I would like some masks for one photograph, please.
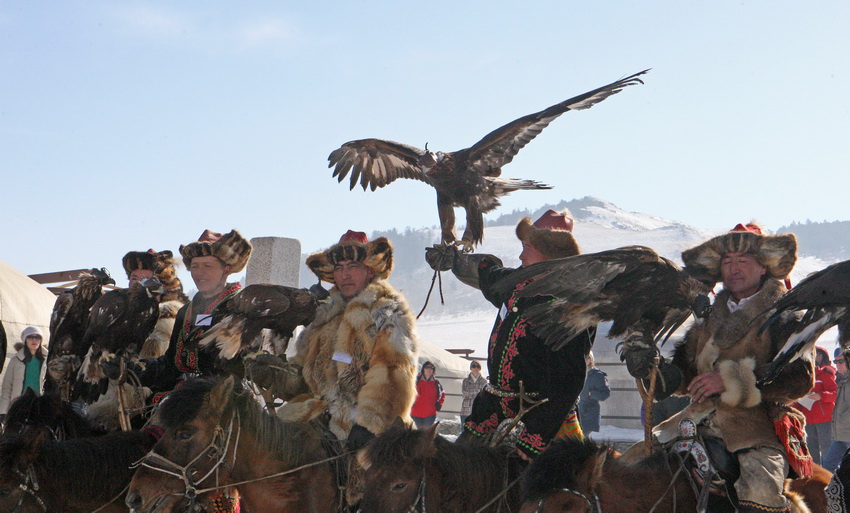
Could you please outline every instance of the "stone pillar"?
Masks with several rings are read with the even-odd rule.
[[[257,237],[250,240],[254,248],[246,270],[246,284],[268,283],[293,287],[299,287],[299,267],[301,263],[301,249],[300,242],[296,239],[281,237]]]

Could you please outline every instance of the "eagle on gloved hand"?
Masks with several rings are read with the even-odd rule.
[[[645,70],[513,121],[491,132],[471,147],[448,153],[430,151],[391,141],[379,139],[366,139],[347,142],[328,156],[329,166],[334,168],[333,176],[341,182],[349,175],[350,190],[359,183],[364,190],[383,187],[401,177],[422,181],[436,188],[442,242],[448,244],[456,242],[454,206],[466,209],[466,226],[461,243],[469,248],[482,242],[484,226],[483,215],[499,206],[499,197],[520,189],[548,189],[552,187],[532,180],[501,178],[501,168],[511,162],[516,154],[554,120],[567,111],[587,109],[629,86],[644,83],[639,77],[650,70]]]

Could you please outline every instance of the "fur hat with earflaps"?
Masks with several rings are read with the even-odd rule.
[[[206,229],[199,240],[179,247],[184,263],[188,269],[191,265],[191,260],[196,257],[209,256],[217,257],[226,265],[231,266],[231,272],[236,273],[241,271],[246,267],[252,251],[252,244],[237,231],[233,230],[223,235]]]
[[[555,259],[578,255],[581,251],[572,233],[573,221],[568,210],[557,212],[550,209],[532,224],[531,219],[527,217],[522,219],[516,227],[516,234],[519,239],[533,247],[548,258]]]
[[[746,225],[738,224],[729,232],[711,239],[682,253],[682,259],[688,272],[696,279],[712,286],[722,280],[720,269],[722,257],[727,253],[740,252],[753,254],[766,269],[769,276],[779,280],[787,279],[796,262],[797,241],[794,234],[763,235],[761,227],[751,222]]]
[[[380,237],[370,242],[364,232],[355,232],[349,229],[340,239],[338,243],[324,251],[315,253],[307,257],[306,264],[310,269],[320,280],[334,284],[333,271],[338,262],[349,260],[361,263],[373,271],[376,278],[387,279],[391,273],[393,265],[392,245],[386,237]]]

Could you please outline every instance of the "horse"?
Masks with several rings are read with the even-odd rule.
[[[697,511],[698,499],[686,468],[678,455],[661,450],[655,451],[644,459],[633,464],[626,464],[616,459],[611,448],[598,445],[590,439],[572,438],[554,441],[531,464],[524,478],[522,513],[587,513],[603,511],[607,513],[664,513]],[[816,464],[814,476],[786,483],[786,496],[792,502],[792,511],[819,513],[827,513],[824,490],[832,474]],[[709,512],[735,511],[727,498],[713,496],[709,505]]]
[[[365,470],[363,495],[360,504],[361,513],[400,513],[416,511],[441,512],[516,511],[520,503],[519,477],[527,465],[517,454],[514,447],[506,445],[495,447],[452,443],[436,434],[436,425],[421,431],[406,427],[398,418],[389,428],[368,443],[357,455],[358,462]]]
[[[156,439],[150,434],[137,431],[116,433],[102,436],[61,441],[51,441],[45,431],[28,429],[24,434],[4,434],[0,440],[0,511],[22,513],[45,513],[50,512],[77,513],[109,513],[128,512],[123,497],[133,473],[132,464],[145,455]]]
[[[21,433],[25,430],[34,428],[43,429],[55,440],[62,440],[102,435],[106,432],[90,423],[88,419],[74,409],[69,402],[63,401],[57,393],[47,393],[43,395],[37,395],[28,387],[25,393],[14,400],[10,405],[5,420],[3,433]]]
[[[293,512],[330,513],[338,510],[341,503],[336,474],[324,445],[324,435],[318,424],[287,422],[268,414],[249,392],[236,387],[233,376],[223,380],[219,378],[198,378],[187,381],[163,400],[156,415],[164,428],[164,435],[141,462],[131,482],[125,503],[135,512],[158,513],[182,511],[201,503],[219,491],[235,489],[240,497],[242,512]]]

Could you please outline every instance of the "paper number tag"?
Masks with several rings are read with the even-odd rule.
[[[499,314],[499,316],[502,321],[505,319],[507,312],[507,308],[505,304],[503,304],[500,309]]]
[[[196,317],[195,326],[212,326],[212,314],[198,314]]]
[[[337,361],[348,364],[350,364],[352,360],[352,356],[350,354],[343,352],[335,352],[332,357],[332,360]]]

